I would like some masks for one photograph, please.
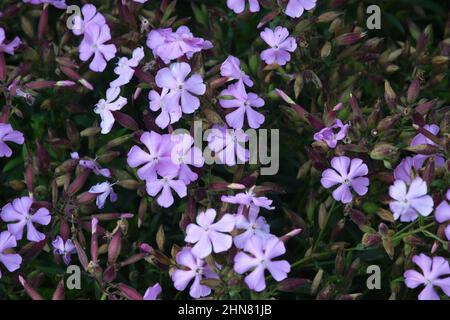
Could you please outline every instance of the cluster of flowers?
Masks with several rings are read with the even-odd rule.
[[[293,18],[299,18],[303,14],[305,10],[309,10],[313,9],[316,5],[316,0],[289,0],[284,10],[287,15]],[[246,0],[227,0],[227,6],[236,13],[242,13],[245,8]],[[248,0],[249,4],[249,8],[250,12],[259,12],[260,8],[259,0]]]

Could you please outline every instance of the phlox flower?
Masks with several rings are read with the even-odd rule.
[[[11,41],[7,44],[5,42],[6,38],[5,31],[1,26],[0,28],[0,53],[6,53],[12,55],[13,55],[15,50],[20,46],[21,42],[20,38],[16,37]]]
[[[89,28],[85,30],[83,39],[79,47],[79,56],[82,61],[86,61],[91,58],[92,54],[94,57],[89,66],[90,69],[95,72],[102,72],[106,67],[106,63],[114,57],[117,51],[117,50],[114,44],[104,44],[112,39],[111,38],[110,30],[107,24],[98,25],[94,23],[89,25]]]
[[[285,65],[291,58],[289,52],[294,52],[297,47],[297,43],[293,37],[289,37],[289,29],[279,26],[273,30],[266,28],[261,32],[260,36],[271,48],[265,50],[261,52],[261,59],[265,61],[269,65],[275,62],[281,66]]]
[[[264,273],[266,269],[267,269],[276,281],[281,281],[286,278],[291,269],[289,263],[285,260],[277,261],[273,261],[274,258],[284,254],[286,250],[283,242],[276,237],[274,236],[266,240],[263,240],[257,237],[250,238],[244,245],[244,251],[239,252],[234,259],[234,270],[241,275],[251,269],[253,270],[245,277],[245,282],[250,289],[258,292],[263,291],[266,287],[266,283]]]
[[[394,176],[395,180],[401,180],[405,182],[406,184],[410,184],[412,179],[411,176],[413,165],[413,158],[411,157],[405,157],[394,170]]]
[[[245,143],[248,141],[249,137],[242,129],[229,129],[225,126],[215,125],[209,132],[207,136],[208,146],[214,152],[216,157],[220,163],[230,166],[234,166],[238,163],[245,163],[249,158],[249,151],[245,147]]]
[[[162,289],[159,283],[156,283],[156,284],[148,288],[145,293],[143,297],[143,300],[157,300],[158,298],[158,297],[162,291]]]
[[[201,76],[197,74],[194,74],[187,78],[191,71],[191,67],[185,61],[180,63],[174,63],[167,67],[159,70],[155,78],[156,83],[158,87],[163,88],[170,89],[169,94],[174,95],[183,112],[188,114],[192,113],[200,107],[200,100],[196,95],[203,95],[206,91],[206,87]]]
[[[176,179],[174,175],[169,175],[150,181],[146,181],[146,190],[149,195],[154,197],[160,193],[160,194],[157,198],[157,203],[161,206],[165,208],[169,207],[174,203],[174,199],[171,190],[174,190],[178,195],[181,199],[187,195],[187,189],[186,185],[182,180]]]
[[[226,195],[222,195],[221,200],[223,202],[242,205],[248,207],[261,207],[269,210],[273,210],[275,208],[270,206],[272,204],[272,200],[268,199],[268,198],[263,196],[259,197],[254,193],[255,185],[248,190],[243,193],[239,193],[233,196]]]
[[[67,7],[67,3],[66,5],[65,0],[23,0],[24,3],[27,3],[35,5],[42,4],[49,4],[59,9],[66,9]]]
[[[211,42],[194,36],[186,26],[180,26],[174,33],[171,28],[157,29],[150,31],[147,37],[147,46],[152,50],[154,57],[159,57],[167,64],[171,61],[179,58],[185,55],[189,59],[196,53],[213,47]]]
[[[245,74],[240,68],[240,63],[239,59],[235,57],[230,55],[222,64],[220,70],[222,77],[226,77],[230,80],[237,80],[241,81],[246,85],[249,87],[253,87],[253,82],[248,75]]]
[[[120,92],[120,87],[112,87],[107,89],[106,94],[106,99],[100,99],[96,105],[94,109],[95,113],[100,115],[101,119],[100,125],[102,130],[101,131],[102,134],[106,134],[110,132],[115,121],[112,111],[117,111],[123,108],[127,103],[127,98],[119,96]]]
[[[249,209],[248,216],[244,215],[242,206],[238,212],[235,218],[235,228],[242,232],[233,237],[233,241],[234,245],[238,248],[243,249],[247,241],[253,237],[256,237],[263,241],[273,236],[270,233],[270,227],[263,216],[259,216],[259,207],[251,206]]]
[[[342,140],[346,137],[348,129],[351,125],[348,123],[344,125],[340,119],[336,119],[333,125],[325,128],[314,134],[314,141],[325,141],[329,148],[335,148],[338,142],[338,141]]]
[[[148,96],[149,100],[149,106],[150,110],[155,111],[162,110],[155,120],[155,123],[162,129],[166,128],[170,124],[177,122],[182,117],[182,112],[177,95],[169,94],[169,88],[163,88],[160,95],[155,89],[150,91]]]
[[[15,237],[8,231],[4,231],[0,233],[0,261],[6,268],[10,273],[20,268],[21,262],[22,264],[22,259],[20,255],[14,253],[10,253],[10,249],[17,246],[17,242]],[[3,276],[0,270],[0,278]]]
[[[178,176],[186,185],[198,179],[198,174],[191,170],[190,165],[197,167],[202,167],[204,164],[204,158],[201,149],[193,145],[194,144],[194,140],[190,134],[178,134],[172,136],[172,139],[175,143],[174,147],[171,152],[172,156],[172,162],[179,165],[179,169]]]
[[[192,298],[199,298],[207,296],[211,293],[211,289],[207,286],[201,284],[201,279],[219,279],[218,275],[212,271],[210,267],[206,264],[204,260],[195,257],[192,252],[192,248],[185,247],[177,254],[176,259],[177,264],[184,268],[182,269],[176,269],[172,274],[172,279],[174,283],[174,287],[179,291],[183,291],[189,284],[193,280],[189,293]]]
[[[435,216],[436,220],[440,223],[443,223],[447,221],[450,221],[450,203],[449,205],[450,199],[450,189],[448,189],[446,193],[446,199],[445,199],[436,207],[435,212]],[[445,234],[448,240],[450,240],[450,225],[447,225],[447,226],[445,230]]]
[[[70,263],[72,254],[76,253],[76,249],[71,239],[67,239],[65,242],[62,237],[58,235],[52,242],[52,245],[54,249],[54,253],[63,256],[64,263],[67,265]]]
[[[129,83],[135,72],[133,68],[138,67],[139,63],[144,57],[144,51],[142,47],[139,47],[135,49],[134,48],[131,59],[124,57],[120,58],[114,71],[119,77],[115,80],[110,83],[110,87],[119,87]]]
[[[45,234],[41,233],[35,228],[34,224],[47,225],[51,222],[51,216],[49,212],[46,208],[40,208],[34,213],[30,210],[33,202],[31,198],[24,196],[25,197],[18,198],[7,204],[2,208],[0,216],[4,222],[14,222],[8,224],[8,231],[18,240],[22,239],[25,226],[27,227],[27,238],[29,241],[38,242],[45,239]]]
[[[445,165],[445,160],[442,154],[432,155],[426,155],[418,154],[413,157],[413,165],[416,170],[421,169],[425,161],[430,157],[434,157],[436,167],[440,167]],[[425,136],[419,132],[411,141],[410,146],[423,145],[429,145],[436,146],[436,143],[429,139]],[[436,124],[427,125],[423,126],[423,128],[435,136],[439,133],[440,129]]]
[[[427,195],[427,183],[417,176],[408,187],[403,180],[396,180],[393,185],[389,189],[389,194],[394,200],[389,203],[390,210],[392,211],[396,220],[400,218],[400,221],[405,222],[415,221],[419,214],[423,216],[428,216],[433,210],[433,200],[431,196]]]
[[[98,13],[95,6],[91,4],[85,4],[81,10],[82,15],[76,15],[72,20],[73,25],[71,31],[76,35],[82,35],[85,31],[89,29],[91,25],[95,24],[99,26],[106,24],[105,18],[99,11]]]
[[[302,15],[305,10],[309,10],[313,9],[316,5],[316,0],[289,0],[285,11],[286,15],[287,15],[293,18],[298,18]]]
[[[327,189],[339,184],[338,188],[334,190],[332,194],[334,199],[343,203],[348,203],[352,201],[352,197],[351,190],[353,189],[358,195],[362,196],[366,194],[368,190],[369,180],[366,176],[368,173],[368,168],[366,164],[364,164],[362,160],[357,158],[351,159],[345,156],[338,157],[334,157],[331,161],[332,169],[326,169],[322,174],[321,183],[323,187]]]
[[[0,157],[11,157],[12,153],[12,152],[11,148],[4,142],[12,142],[18,144],[23,144],[24,142],[24,137],[22,133],[18,131],[14,130],[10,124],[2,123],[0,123]]]
[[[79,165],[84,168],[92,170],[92,172],[96,175],[100,175],[109,178],[111,177],[111,173],[109,169],[105,168],[103,168],[95,161],[97,160],[87,159],[81,159],[83,160],[79,160]],[[79,155],[76,151],[71,153],[71,158],[74,159],[79,159]]]
[[[238,14],[243,12],[245,8],[245,4],[246,0],[227,0],[227,7],[232,10],[236,13]],[[260,6],[258,0],[248,0],[249,4],[249,8],[250,12],[257,12],[260,10]]]
[[[413,257],[413,262],[421,268],[422,273],[412,269],[405,271],[404,275],[405,283],[408,288],[414,289],[423,284],[425,287],[421,292],[418,297],[419,300],[440,300],[439,296],[434,287],[439,287],[448,296],[450,296],[450,269],[448,261],[442,257],[435,257],[431,258],[422,253]]]
[[[235,224],[234,215],[228,214],[223,215],[218,221],[214,223],[216,212],[214,209],[207,209],[207,210],[198,214],[196,218],[196,224],[192,223],[187,226],[185,240],[186,242],[195,244],[192,249],[192,253],[195,257],[203,259],[210,255],[213,250],[216,253],[224,252],[231,248],[232,244],[232,236],[226,233],[233,231]]]
[[[221,92],[220,97],[229,96],[229,98],[223,98],[219,99],[220,105],[224,108],[237,108],[226,115],[226,120],[229,126],[235,129],[243,129],[245,116],[250,127],[256,129],[264,122],[265,118],[262,114],[254,110],[253,108],[259,108],[264,106],[264,100],[256,95],[255,93],[247,93],[242,80],[237,82],[228,86],[229,87]]]
[[[174,143],[171,138],[171,134],[161,135],[153,131],[151,132],[145,132],[141,135],[140,140],[145,146],[147,150],[145,151],[138,146],[133,146],[128,153],[127,158],[127,162],[130,167],[135,168],[142,165],[143,166],[136,171],[140,179],[152,182],[156,180],[158,174],[161,176],[170,176],[174,177],[178,174],[179,166],[173,163],[171,158],[171,154]]]
[[[115,202],[117,199],[117,195],[114,191],[113,189],[113,185],[108,182],[103,182],[92,186],[88,192],[97,195],[96,202],[96,204],[99,209],[103,209],[104,206],[107,198],[110,197],[111,202]]]

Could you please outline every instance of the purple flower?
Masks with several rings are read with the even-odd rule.
[[[220,95],[228,98],[223,98],[219,100],[220,104],[223,108],[237,108],[226,115],[226,120],[229,126],[236,129],[242,129],[244,125],[244,118],[247,117],[247,120],[250,127],[256,129],[265,121],[265,116],[255,111],[252,107],[257,108],[264,106],[264,100],[256,95],[255,93],[247,93],[242,81],[236,82],[238,83],[230,84],[227,89],[223,90]]]
[[[112,187],[113,185],[108,182],[103,182],[92,186],[88,192],[93,194],[97,194],[96,203],[96,204],[99,209],[103,209],[104,206],[107,198],[110,197],[111,202],[115,202],[117,199],[117,195],[114,191]]]
[[[115,55],[117,50],[114,44],[106,44],[104,43],[112,39],[111,38],[110,30],[107,24],[100,25],[94,24],[90,24],[88,29],[85,30],[84,37],[79,47],[79,56],[82,61],[86,61],[91,58],[92,54],[94,57],[89,66],[90,69],[95,72],[102,72],[106,67],[106,62],[112,59]]]
[[[187,227],[185,240],[186,242],[195,244],[192,249],[192,253],[195,257],[203,259],[210,255],[213,250],[216,253],[224,252],[231,248],[232,244],[232,236],[226,233],[233,231],[235,224],[235,220],[233,215],[229,214],[225,214],[220,220],[215,223],[214,222],[216,215],[216,211],[213,209],[207,209],[207,210],[198,214],[196,218],[196,224],[191,223]]]
[[[192,171],[189,166],[190,165],[197,167],[202,167],[204,164],[204,160],[201,149],[192,145],[194,144],[194,140],[190,134],[178,134],[172,136],[172,141],[174,141],[175,145],[171,153],[172,163],[179,165],[179,169],[178,176],[186,185],[198,179],[198,174]]]
[[[434,157],[436,167],[440,167],[445,165],[445,161],[444,157],[440,154],[434,155],[426,155],[418,154],[413,157],[413,165],[416,170],[418,170],[422,168],[424,162],[430,157]],[[433,141],[429,139],[425,136],[419,132],[411,141],[410,146],[422,145],[426,145],[426,144],[430,145],[437,146]],[[427,125],[423,126],[423,128],[435,136],[439,133],[440,129],[436,124]]]
[[[243,12],[245,8],[245,4],[246,0],[227,0],[227,7],[232,10],[236,13],[238,14]],[[260,10],[260,6],[258,0],[248,0],[250,12],[257,12]]]
[[[151,287],[149,287],[146,291],[144,295],[143,300],[157,300],[158,297],[162,291],[162,289],[159,283],[157,283]]]
[[[192,249],[185,246],[177,255],[176,260],[177,264],[185,268],[181,269],[176,269],[172,274],[172,279],[174,283],[174,286],[177,290],[182,291],[188,286],[192,279],[194,279],[189,292],[191,297],[198,298],[208,296],[211,292],[210,288],[201,284],[201,280],[205,278],[208,279],[219,279],[218,275],[212,271],[210,267],[201,259],[195,257],[192,253]]]
[[[270,206],[272,204],[272,200],[268,199],[268,198],[263,196],[261,197],[257,197],[254,192],[255,186],[250,188],[250,189],[243,193],[239,193],[233,196],[222,195],[221,200],[223,202],[235,204],[239,204],[248,207],[262,207],[269,210],[273,210],[275,208]]]
[[[16,247],[17,243],[16,238],[8,231],[4,231],[0,233],[0,261],[6,268],[10,273],[20,268],[22,262],[22,258],[19,254],[9,253],[9,249]],[[0,279],[2,276],[1,270],[0,272]]]
[[[323,141],[331,148],[335,148],[338,141],[342,140],[346,137],[348,129],[351,125],[348,123],[344,125],[340,119],[336,119],[333,125],[329,127],[324,128],[318,132],[314,134],[314,141]]]
[[[32,214],[30,210],[33,202],[31,198],[24,196],[25,197],[18,198],[7,204],[2,208],[0,216],[3,221],[8,222],[16,222],[8,224],[8,231],[18,240],[22,239],[25,226],[27,227],[27,239],[34,242],[38,242],[45,239],[45,235],[36,229],[33,224],[48,225],[51,220],[50,212],[45,208],[41,208]]]
[[[155,57],[159,57],[167,64],[172,60],[178,59],[184,55],[189,59],[193,56],[194,53],[204,50],[212,48],[212,43],[201,38],[194,37],[187,26],[181,26],[174,32],[169,28],[152,30],[148,35],[147,40],[147,46],[152,50]]]
[[[21,42],[20,38],[19,37],[15,37],[12,41],[7,44],[6,45],[5,40],[6,38],[4,29],[1,26],[0,28],[0,53],[3,52],[8,54],[13,55],[15,50],[20,46]]]
[[[419,266],[422,271],[422,274],[412,269],[405,271],[404,275],[405,283],[408,288],[414,289],[423,284],[425,287],[421,292],[418,297],[419,300],[440,300],[439,296],[434,287],[440,287],[448,297],[450,294],[450,277],[442,278],[445,276],[450,275],[450,269],[448,261],[442,257],[435,257],[431,258],[422,253],[413,257],[413,262]]]
[[[70,239],[67,239],[67,241],[64,241],[62,237],[58,235],[52,242],[52,244],[54,248],[54,253],[63,256],[64,263],[68,266],[71,260],[71,254],[72,254],[76,253],[76,249],[73,243]]]
[[[144,165],[136,171],[140,179],[152,182],[156,180],[158,174],[161,176],[175,176],[178,174],[179,166],[173,163],[171,158],[171,154],[174,143],[172,142],[170,134],[162,135],[152,131],[153,132],[145,132],[141,135],[140,140],[146,147],[148,152],[143,150],[138,146],[133,146],[128,153],[127,160],[128,165],[133,168]]]
[[[206,91],[206,87],[201,76],[197,74],[193,74],[190,78],[186,79],[191,71],[191,67],[185,61],[180,63],[174,63],[167,67],[159,70],[155,78],[156,84],[161,88],[171,89],[168,93],[176,97],[177,104],[181,105],[182,111],[188,114],[192,113],[200,107],[200,100],[194,95],[203,95]]]
[[[185,183],[181,180],[175,179],[175,175],[167,175],[169,176],[164,176],[160,179],[156,179],[152,181],[146,181],[146,187],[147,193],[151,196],[155,197],[156,195],[160,193],[157,199],[157,203],[161,206],[165,208],[169,207],[174,203],[174,199],[171,190],[174,190],[179,196],[181,199],[187,195],[187,188]]]
[[[445,199],[436,207],[435,212],[435,216],[436,220],[440,223],[443,223],[450,220],[450,203],[449,205],[450,199],[450,189],[448,189],[446,195],[446,201]],[[450,225],[447,225],[446,229],[445,230],[445,234],[448,240],[450,240]]]
[[[326,169],[322,174],[321,183],[323,187],[329,189],[337,184],[341,184],[332,194],[334,199],[343,203],[348,203],[352,201],[351,188],[359,195],[362,196],[366,194],[368,190],[369,180],[366,176],[368,173],[368,168],[366,164],[364,164],[362,160],[357,158],[351,159],[345,156],[341,156],[339,157],[334,157],[331,161],[331,165],[333,169]]]
[[[413,165],[413,158],[411,157],[405,157],[400,163],[394,170],[394,176],[395,180],[401,180],[405,182],[406,184],[410,184],[411,182],[411,172]]]
[[[78,15],[73,18],[73,23],[72,32],[76,35],[82,35],[85,31],[89,29],[91,25],[95,24],[99,26],[106,24],[105,18],[102,14],[98,12],[95,6],[91,4],[86,4],[81,8],[82,16]]]
[[[24,3],[27,3],[35,5],[42,4],[50,4],[59,9],[66,9],[67,7],[67,3],[66,5],[65,0],[23,0]]]
[[[250,238],[246,243],[244,247],[244,252],[239,252],[234,259],[234,269],[237,273],[242,274],[246,272],[250,269],[254,269],[245,277],[245,281],[249,288],[255,291],[259,292],[265,289],[266,287],[264,272],[267,269],[276,281],[280,281],[286,278],[291,269],[289,263],[285,260],[277,261],[273,261],[273,259],[285,253],[286,251],[284,243],[274,236],[265,241],[255,237]]]
[[[11,148],[4,142],[13,142],[17,144],[23,144],[24,142],[24,137],[22,133],[18,131],[14,130],[10,124],[0,123],[0,157],[11,157],[12,153],[12,152]]]
[[[106,134],[110,132],[115,121],[112,111],[116,111],[122,109],[127,103],[127,98],[120,96],[119,98],[120,90],[120,87],[110,88],[106,91],[106,100],[101,98],[94,109],[94,112],[100,115],[101,119],[100,127],[102,128],[101,133]]]
[[[177,95],[169,94],[169,89],[163,88],[161,94],[154,90],[150,91],[148,96],[149,100],[149,107],[152,111],[156,111],[161,110],[161,112],[155,120],[155,122],[160,128],[164,129],[170,124],[177,122],[182,117],[182,112]]]
[[[211,150],[215,152],[215,156],[221,164],[225,164],[229,166],[233,166],[238,163],[245,163],[249,158],[249,151],[245,149],[245,143],[248,141],[249,137],[242,129],[227,129],[227,126],[214,125],[207,136],[208,146]]]
[[[252,238],[256,237],[264,241],[273,236],[270,233],[270,227],[263,216],[258,216],[259,212],[259,207],[251,206],[249,210],[248,217],[242,213],[244,207],[240,207],[237,214],[235,219],[236,223],[235,227],[237,230],[241,230],[241,232],[233,238],[234,245],[238,248],[243,249],[247,241]]]
[[[390,210],[394,213],[394,219],[399,219],[403,222],[408,222],[413,221],[417,218],[419,214],[423,216],[428,216],[433,210],[433,200],[431,196],[427,195],[427,183],[417,176],[408,187],[403,180],[396,180],[393,185],[389,189],[389,194],[394,200],[389,203]]]
[[[303,14],[304,10],[309,10],[313,9],[316,5],[316,0],[289,0],[289,2],[287,6],[285,11],[286,15],[287,15],[293,18],[297,18],[301,16]]]
[[[120,58],[114,71],[119,77],[115,80],[110,83],[110,87],[119,87],[129,83],[135,72],[133,68],[138,67],[139,63],[144,57],[144,51],[142,47],[138,47],[133,51],[131,60],[125,57]]]
[[[279,26],[273,30],[266,28],[261,32],[260,36],[271,48],[265,50],[261,52],[261,59],[265,61],[269,65],[275,62],[281,66],[285,65],[291,58],[289,52],[294,52],[297,47],[297,43],[293,37],[289,37],[289,29]]]
[[[240,68],[240,63],[239,59],[233,56],[229,56],[222,64],[220,69],[222,77],[226,77],[230,80],[236,80],[243,81],[245,85],[249,87],[253,87],[253,82],[248,75],[245,74]]]
[[[79,160],[79,165],[84,168],[92,170],[94,174],[103,176],[107,178],[111,178],[111,173],[109,169],[105,168],[101,168],[99,164],[95,160],[89,159],[85,159],[83,160]],[[79,159],[79,155],[76,151],[71,153],[71,158],[74,159]]]

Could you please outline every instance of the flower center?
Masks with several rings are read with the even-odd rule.
[[[344,184],[346,185],[350,185],[350,180],[347,178],[346,177],[343,181]]]

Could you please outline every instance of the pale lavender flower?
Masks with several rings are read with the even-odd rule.
[[[253,82],[248,75],[245,74],[240,68],[240,63],[239,59],[235,57],[230,55],[222,64],[220,69],[222,77],[226,77],[230,80],[236,80],[243,81],[245,85],[249,87],[253,87]]]
[[[106,100],[101,98],[94,108],[95,113],[100,115],[101,119],[100,125],[102,130],[101,131],[102,134],[106,134],[110,132],[114,124],[115,120],[112,111],[117,111],[123,108],[127,103],[127,98],[119,96],[120,92],[120,87],[115,87],[113,88],[108,88],[106,92]]]
[[[145,146],[148,151],[144,151],[138,146],[133,146],[128,153],[127,160],[128,165],[133,168],[144,165],[136,171],[140,179],[152,182],[156,180],[158,174],[161,176],[171,176],[173,177],[177,175],[179,170],[179,166],[173,163],[171,158],[171,154],[174,144],[170,134],[162,135],[152,131],[153,132],[145,132],[141,135],[140,140]]]
[[[445,160],[442,154],[430,155],[426,155],[418,154],[413,157],[413,165],[416,170],[418,170],[422,168],[424,162],[430,157],[434,157],[436,167],[441,167],[445,165]],[[410,146],[423,145],[429,144],[427,145],[437,146],[436,143],[431,140],[419,132],[411,141]],[[440,129],[436,124],[427,125],[423,126],[423,129],[426,130],[435,136],[439,133]]]
[[[245,8],[245,4],[246,0],[227,0],[227,7],[232,10],[236,13],[238,14],[243,12]],[[249,4],[249,8],[250,12],[257,12],[260,10],[260,6],[258,0],[248,0]]]
[[[181,106],[179,104],[179,98],[175,95],[169,93],[169,88],[163,88],[160,95],[155,89],[150,91],[148,96],[149,100],[149,106],[150,110],[155,111],[162,110],[155,120],[155,122],[160,128],[164,129],[170,124],[177,122],[181,118],[182,114]]]
[[[422,274],[412,269],[405,271],[404,275],[405,283],[408,288],[414,289],[421,285],[425,285],[425,288],[421,292],[418,297],[419,300],[440,300],[440,298],[434,287],[439,287],[448,296],[450,296],[450,269],[448,261],[442,257],[435,257],[431,258],[422,253],[413,257],[413,262],[419,266],[422,271]]]
[[[254,110],[253,108],[259,108],[264,106],[264,100],[256,95],[255,93],[247,93],[242,80],[229,85],[227,89],[223,90],[219,96],[223,97],[219,99],[220,105],[224,108],[237,108],[226,115],[226,120],[229,126],[235,129],[242,129],[244,125],[244,118],[247,117],[248,124],[251,128],[256,129],[264,122],[265,118],[262,114]]]
[[[314,134],[314,141],[323,141],[331,148],[335,148],[338,142],[338,141],[342,140],[346,137],[348,129],[351,125],[348,123],[344,125],[340,119],[336,119],[334,123],[330,126],[325,128]]]
[[[233,166],[238,163],[244,163],[249,160],[249,151],[245,147],[245,143],[248,141],[249,137],[242,129],[227,129],[227,126],[214,125],[207,135],[208,146],[215,154],[215,156],[220,163],[225,164],[229,166]]]
[[[423,216],[428,216],[433,210],[433,200],[431,196],[427,195],[427,183],[417,176],[408,187],[403,180],[396,180],[393,185],[389,189],[389,194],[394,200],[389,203],[390,210],[392,211],[396,220],[400,218],[400,221],[405,222],[415,221],[419,214]]]
[[[357,158],[351,159],[345,156],[341,156],[339,157],[334,157],[331,161],[332,169],[326,169],[322,174],[321,182],[322,186],[328,189],[338,184],[340,184],[338,188],[332,193],[334,199],[343,203],[348,203],[352,201],[351,188],[359,195],[362,196],[366,194],[368,190],[369,180],[366,176],[368,173],[368,168],[366,164],[364,164],[362,160]]]
[[[15,237],[8,231],[4,231],[0,233],[0,261],[6,268],[10,273],[20,268],[21,262],[22,264],[22,259],[20,255],[13,253],[9,253],[9,249],[13,248],[17,246],[17,241]],[[0,278],[3,276],[0,270]]]
[[[172,60],[178,59],[184,55],[189,59],[196,53],[213,47],[211,42],[200,38],[194,37],[187,26],[180,26],[174,33],[171,28],[159,29],[155,29],[149,32],[147,39],[147,46],[152,50],[154,57],[159,57],[167,64]]]
[[[12,142],[18,144],[23,144],[24,142],[24,137],[22,133],[18,131],[14,130],[10,124],[2,123],[0,123],[0,157],[11,157],[12,153],[12,152],[11,148],[4,142]]]
[[[313,9],[316,5],[316,0],[289,0],[285,11],[286,15],[287,15],[293,18],[298,18],[302,15],[305,10],[309,10]]]
[[[42,4],[49,4],[59,9],[66,9],[67,7],[67,3],[66,5],[65,0],[23,0],[24,3],[27,3],[35,5]]]
[[[79,161],[79,165],[84,168],[92,170],[94,174],[103,176],[107,178],[111,178],[111,173],[109,169],[105,168],[101,168],[101,166],[94,160],[90,159],[86,159],[80,160],[79,155],[77,152],[73,152],[70,154],[72,159],[78,159]]]
[[[82,35],[85,31],[89,29],[91,25],[95,24],[99,26],[106,24],[105,18],[99,11],[98,13],[95,6],[91,4],[85,4],[81,10],[82,15],[76,15],[72,20],[73,25],[71,29],[75,35]]]
[[[206,279],[219,279],[218,275],[212,271],[210,267],[206,264],[204,260],[197,258],[192,254],[192,248],[185,247],[177,254],[176,259],[177,264],[184,268],[182,269],[176,269],[172,274],[172,279],[174,283],[174,287],[179,291],[183,291],[189,284],[193,280],[189,293],[192,298],[199,298],[207,296],[211,293],[211,289],[207,286],[201,284],[201,280]]]
[[[5,42],[6,38],[5,31],[1,26],[0,28],[0,53],[6,53],[12,55],[13,55],[15,50],[20,46],[21,42],[20,38],[16,37],[11,41],[7,44]]]
[[[238,211],[238,213],[235,218],[235,225],[236,229],[242,232],[235,236],[233,238],[234,245],[238,248],[243,249],[247,241],[252,237],[256,237],[264,241],[273,236],[270,233],[270,227],[263,216],[259,216],[259,207],[251,206],[249,209],[248,216],[243,214],[243,206]]]
[[[180,63],[174,63],[167,67],[159,70],[155,78],[156,83],[158,87],[170,89],[169,94],[174,95],[183,112],[188,114],[192,113],[200,107],[200,100],[196,95],[203,95],[206,91],[206,87],[201,76],[197,74],[194,74],[187,78],[191,71],[191,67],[185,61]]]
[[[186,185],[182,180],[176,179],[174,175],[168,175],[163,177],[160,179],[156,178],[155,180],[149,181],[146,182],[146,190],[149,195],[154,197],[160,193],[160,194],[157,198],[157,203],[161,206],[165,208],[169,207],[174,203],[174,199],[171,190],[174,190],[178,195],[181,199],[187,195],[187,189]]]
[[[270,206],[273,201],[264,196],[259,197],[254,193],[255,185],[248,190],[243,193],[239,193],[233,196],[226,195],[222,195],[221,200],[223,202],[242,205],[248,207],[261,207],[272,211],[275,207]]]
[[[110,87],[119,87],[129,83],[135,72],[133,68],[138,67],[139,63],[144,57],[144,51],[142,47],[138,47],[133,51],[131,60],[125,57],[120,58],[114,71],[119,77],[115,80],[110,83]]]
[[[63,256],[64,263],[69,266],[71,259],[71,255],[76,253],[76,249],[71,239],[67,239],[65,242],[62,237],[58,235],[52,242],[52,244],[54,248],[54,253]]]
[[[412,179],[411,175],[413,166],[413,158],[411,157],[405,157],[400,163],[394,170],[394,176],[395,180],[401,180],[405,182],[406,184],[410,184]]]
[[[195,244],[192,249],[192,253],[195,257],[203,259],[210,255],[213,250],[216,253],[224,252],[231,248],[232,244],[232,236],[226,233],[233,231],[235,224],[234,215],[228,214],[223,215],[221,219],[214,223],[216,212],[214,209],[207,209],[207,210],[198,214],[196,218],[196,224],[192,223],[187,226],[185,241],[189,243]]]
[[[162,291],[162,289],[159,283],[157,283],[151,287],[148,288],[145,293],[143,297],[143,300],[157,300],[158,298],[158,297]]]
[[[447,221],[450,221],[450,203],[449,205],[450,199],[450,189],[448,189],[446,195],[446,199],[445,199],[436,207],[435,212],[435,216],[436,220],[440,223],[443,223]],[[447,225],[446,229],[445,230],[445,234],[448,240],[450,240],[450,225]]]
[[[172,141],[174,141],[175,145],[171,153],[172,163],[179,165],[178,177],[187,185],[192,182],[198,179],[198,174],[191,170],[190,165],[197,167],[202,167],[204,164],[204,158],[201,149],[193,145],[194,141],[193,137],[189,134],[177,134],[172,136]]]
[[[274,236],[266,240],[262,240],[257,237],[250,238],[246,243],[244,247],[244,251],[238,253],[234,259],[234,270],[241,275],[251,269],[253,270],[245,277],[245,281],[248,287],[253,290],[258,292],[263,291],[266,287],[266,283],[264,273],[266,268],[277,282],[285,279],[290,271],[290,264],[285,260],[277,261],[273,261],[274,258],[284,254],[286,250],[283,242]]]
[[[97,195],[96,202],[96,204],[99,209],[103,209],[104,206],[107,198],[110,197],[110,202],[115,202],[117,199],[117,195],[114,191],[113,189],[113,185],[108,182],[103,182],[92,186],[88,192]]]
[[[104,44],[111,39],[110,29],[107,24],[100,25],[94,24],[90,24],[88,29],[85,30],[84,37],[79,47],[79,56],[82,61],[86,61],[94,55],[94,57],[89,66],[90,69],[95,72],[102,72],[106,67],[106,63],[114,57],[117,51],[117,50],[114,44]]]
[[[279,26],[273,30],[266,28],[261,32],[260,36],[271,48],[265,50],[261,52],[261,59],[265,61],[269,65],[275,62],[281,66],[285,65],[291,58],[289,52],[294,52],[297,47],[297,43],[293,37],[289,37],[289,29]]]
[[[24,196],[25,197],[18,198],[7,204],[2,208],[0,216],[3,221],[8,222],[15,222],[8,224],[8,231],[18,240],[22,239],[25,226],[27,227],[27,239],[34,242],[38,242],[45,239],[45,234],[40,232],[35,228],[34,224],[47,225],[51,222],[51,216],[49,212],[46,208],[41,208],[32,214],[31,207],[33,201],[31,198]]]

